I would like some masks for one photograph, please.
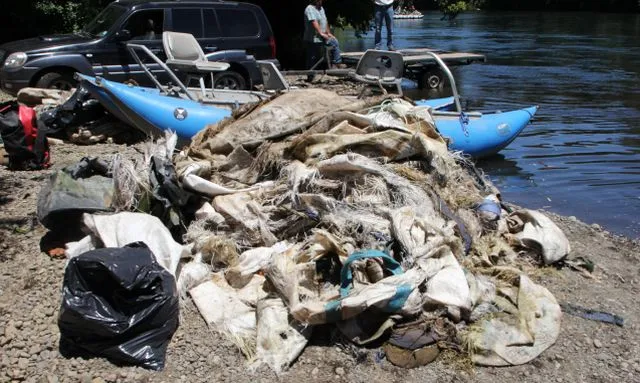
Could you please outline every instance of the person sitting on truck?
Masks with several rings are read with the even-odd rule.
[[[306,45],[307,57],[307,68],[311,68],[318,60],[321,52],[322,44],[325,44],[325,49],[332,48],[331,57],[331,63],[327,63],[331,69],[347,67],[342,62],[341,54],[338,40],[331,33],[325,12],[322,6],[323,0],[311,0],[304,13],[305,21],[305,27],[303,39]]]

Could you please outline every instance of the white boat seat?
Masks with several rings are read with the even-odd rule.
[[[404,69],[404,61],[401,53],[392,51],[372,50],[367,50],[360,59],[353,76],[354,79],[365,84],[365,86],[361,94],[362,95],[369,85],[376,85],[380,87],[385,94],[384,86],[395,86],[399,95],[402,95],[401,81]]]
[[[163,46],[167,57],[166,64],[172,70],[185,73],[187,77],[186,83],[188,87],[191,79],[195,78],[199,79],[200,85],[203,95],[205,95],[204,76],[211,75],[211,82],[213,88],[213,74],[227,70],[230,66],[228,63],[208,61],[200,45],[192,34],[178,32],[166,31],[162,34],[163,40]]]
[[[213,62],[209,61],[205,62],[195,62],[195,65],[192,61],[184,60],[166,60],[166,64],[171,67],[176,67],[182,69],[194,68],[198,70],[198,71],[207,72],[211,71],[216,72],[227,70],[230,66],[230,63],[218,62]]]

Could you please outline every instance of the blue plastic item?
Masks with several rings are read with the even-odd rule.
[[[423,100],[418,100],[414,103],[419,106],[430,106],[435,110],[434,117],[437,129],[449,142],[449,146],[451,150],[461,151],[473,157],[478,158],[489,156],[497,153],[512,142],[528,124],[537,111],[537,106],[506,112],[478,113],[469,112],[455,113],[437,113],[455,110],[455,104],[454,97]]]
[[[325,307],[326,316],[329,323],[342,320],[342,311],[341,303],[342,299],[348,296],[352,287],[353,276],[350,266],[354,261],[367,258],[379,258],[383,260],[383,267],[394,275],[399,275],[403,273],[402,267],[397,261],[387,254],[378,250],[367,250],[354,253],[348,257],[341,270],[341,285],[340,292],[341,298],[327,303]],[[410,285],[404,284],[397,286],[395,294],[388,302],[386,306],[380,309],[386,312],[396,312],[402,308],[413,290]]]
[[[396,260],[389,255],[379,250],[367,250],[353,253],[348,257],[341,269],[341,281],[340,294],[342,298],[348,295],[352,287],[353,275],[350,267],[352,263],[358,260],[369,258],[378,258],[382,259],[384,268],[394,275],[398,275],[403,273],[401,266]]]
[[[488,213],[493,215],[493,220],[498,220],[501,215],[501,207],[499,203],[489,198],[484,198],[482,202],[475,208],[480,212]]]

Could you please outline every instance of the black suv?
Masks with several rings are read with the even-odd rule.
[[[80,31],[72,34],[45,36],[11,42],[0,46],[0,88],[11,94],[17,94],[19,89],[30,86],[67,89],[75,85],[74,72],[100,76],[120,82],[132,79],[143,85],[150,85],[150,81],[126,49],[126,43],[133,42],[145,45],[162,60],[166,59],[162,44],[162,31],[186,32],[194,35],[210,61],[225,61],[231,64],[229,70],[216,74],[214,85],[219,88],[248,89],[261,82],[260,74],[255,64],[255,59],[276,61],[276,45],[270,25],[261,8],[252,4],[226,1],[128,0],[117,0],[109,5],[92,21]],[[160,81],[168,81],[168,77],[160,76]]]

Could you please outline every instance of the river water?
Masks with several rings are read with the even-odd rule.
[[[640,14],[472,12],[459,15],[453,22],[441,21],[438,12],[430,12],[421,20],[395,20],[395,44],[398,49],[420,47],[485,54],[488,62],[456,67],[453,72],[464,106],[469,110],[505,110],[538,104],[540,108],[531,124],[511,145],[496,156],[478,163],[502,192],[503,199],[531,208],[542,208],[565,215],[572,215],[588,223],[596,223],[613,232],[633,238],[640,238]],[[373,31],[360,39],[346,35],[341,47],[347,51],[373,48]],[[452,95],[448,88],[437,91],[419,90],[408,81],[406,94],[414,98],[441,97]]]

